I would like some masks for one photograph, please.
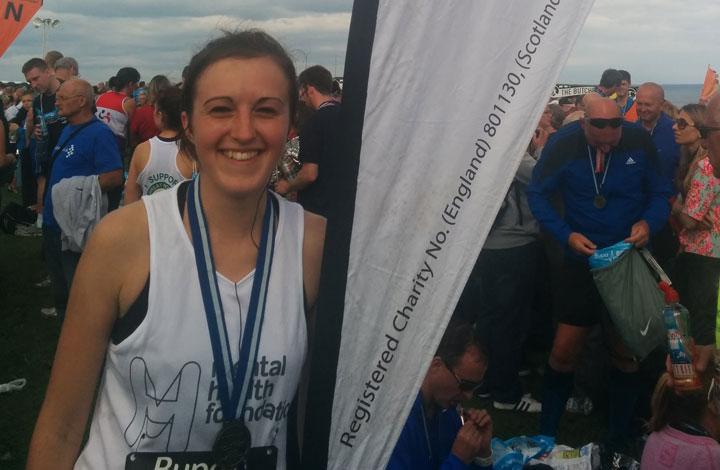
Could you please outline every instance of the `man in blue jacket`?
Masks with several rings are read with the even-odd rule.
[[[665,97],[663,88],[658,83],[649,82],[641,84],[636,95],[638,122],[650,135],[658,154],[665,176],[674,182],[680,158],[680,147],[675,140],[675,136],[673,128],[674,122],[672,118],[663,112]],[[668,223],[652,239],[653,254],[657,260],[666,271],[672,272],[679,247],[679,240]]]
[[[567,248],[561,275],[559,319],[553,346],[546,369],[541,419],[541,433],[554,437],[573,384],[573,373],[591,326],[603,322],[612,352],[613,369],[610,380],[609,424],[608,443],[611,448],[619,448],[628,441],[632,413],[640,388],[637,361],[627,352],[613,328],[589,270],[588,259],[596,250],[624,240],[639,247],[646,245],[650,236],[665,226],[669,213],[670,180],[662,172],[655,148],[648,134],[643,129],[623,121],[619,108],[613,100],[598,97],[589,101],[584,119],[561,129],[548,141],[533,174],[533,179],[528,189],[528,200],[532,211],[541,225]],[[556,194],[560,194],[564,207],[564,217],[560,217],[549,201]]]
[[[673,128],[674,122],[672,118],[662,111],[665,101],[664,90],[658,83],[646,82],[639,86],[636,95],[638,122],[650,135],[657,150],[664,174],[669,178],[673,179],[678,166],[680,155],[680,147],[675,140]]]
[[[463,411],[463,423],[456,407],[463,401],[471,398],[474,391],[479,387],[487,367],[487,356],[471,325],[464,323],[455,323],[448,327],[428,370],[404,427],[394,449],[387,467],[388,470],[437,470],[492,469],[492,459],[490,443],[492,438],[492,419],[485,410],[469,409]]]

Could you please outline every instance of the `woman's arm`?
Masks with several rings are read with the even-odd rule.
[[[129,303],[128,286],[137,291],[134,271],[142,271],[139,276],[147,276],[149,252],[147,237],[147,223],[143,205],[139,204],[110,213],[98,226],[91,237],[82,256],[73,281],[65,320],[62,329],[46,394],[30,445],[27,469],[71,469],[77,459],[112,328],[121,311],[127,310]],[[141,266],[131,266],[139,261]]]
[[[697,229],[701,222],[691,217],[683,212],[683,202],[679,197],[674,200],[672,207],[671,214],[673,215],[683,228],[690,230]]]
[[[127,181],[125,187],[125,204],[129,204],[140,199],[142,195],[142,189],[138,182],[139,175],[148,163],[150,144],[147,142],[143,142],[135,148],[130,163]]]
[[[310,311],[314,308],[318,295],[321,268],[322,264],[323,252],[325,238],[326,220],[325,218],[306,211],[305,214],[305,223],[303,249],[303,268],[305,293],[308,305]]]
[[[14,156],[6,154],[7,148],[6,150],[5,139],[6,141],[5,129],[3,125],[0,125],[0,168],[13,164],[15,160]]]
[[[712,227],[712,221],[706,220],[711,211],[715,198],[715,193],[709,177],[706,171],[698,164],[692,172],[687,194],[685,196],[681,206],[676,199],[672,209],[677,210],[677,219],[683,227],[689,230],[710,230]]]
[[[126,114],[128,118],[128,123],[132,120],[136,107],[135,100],[131,97],[133,96],[129,96],[123,101],[122,105],[123,109]]]

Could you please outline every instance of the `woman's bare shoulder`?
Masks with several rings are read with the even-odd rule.
[[[135,244],[146,242],[148,239],[148,228],[147,215],[144,202],[140,200],[109,213],[105,216],[97,226],[91,238],[98,244],[102,246],[106,245],[111,247],[122,246],[131,246]]]

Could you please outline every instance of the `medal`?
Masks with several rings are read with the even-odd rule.
[[[216,437],[212,450],[215,461],[220,469],[229,469],[236,470],[241,463],[245,462],[248,452],[251,447],[251,435],[249,430],[242,420],[225,421],[221,430]]]
[[[248,311],[240,340],[237,371],[234,366],[211,247],[209,231],[200,199],[200,174],[190,184],[188,191],[188,216],[200,287],[206,317],[211,348],[218,379],[218,395],[223,409],[224,423],[214,442],[212,452],[219,467],[223,469],[235,469],[245,461],[252,444],[250,431],[242,419],[242,409],[251,395],[253,370],[258,355],[274,249],[274,238],[277,228],[273,195],[267,192],[265,211]]]
[[[594,186],[595,191],[595,195],[593,199],[593,206],[597,209],[601,210],[605,208],[607,204],[607,200],[604,195],[600,191],[604,184],[612,157],[612,152],[607,161],[607,165],[604,164],[604,153],[598,151],[596,166],[593,162],[590,145],[588,148],[588,155],[590,163]],[[603,178],[599,184],[598,183],[596,173],[602,171],[604,166]]]

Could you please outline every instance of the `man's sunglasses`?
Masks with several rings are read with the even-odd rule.
[[[614,129],[619,128],[622,124],[624,118],[618,117],[616,118],[587,118],[588,122],[594,127],[599,129],[603,129],[608,126]]]
[[[696,127],[695,126],[689,123],[684,119],[683,118],[679,118],[674,121],[676,126],[677,126],[678,130],[685,130],[688,126],[692,127]]]
[[[443,363],[445,366],[451,373],[457,382],[459,389],[464,392],[473,392],[479,388],[483,384],[480,382],[476,382],[460,378],[452,369],[444,359]]]
[[[709,134],[715,131],[720,131],[720,127],[706,126],[697,126],[698,131],[699,131],[702,138],[706,138],[710,135]]]

